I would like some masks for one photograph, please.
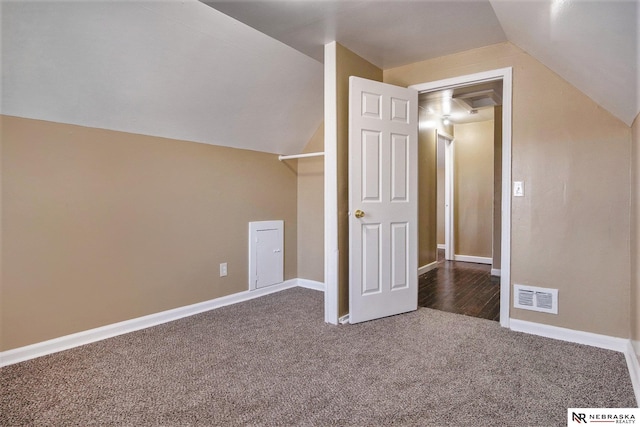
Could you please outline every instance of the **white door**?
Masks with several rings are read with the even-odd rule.
[[[417,211],[418,207],[417,177],[418,131],[418,91],[350,76],[349,129],[349,199],[350,215],[349,219],[350,249],[350,324],[415,310],[417,306]]]

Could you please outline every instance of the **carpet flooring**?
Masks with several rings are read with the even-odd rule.
[[[567,407],[631,407],[636,405],[624,357],[620,353],[513,332],[491,321],[422,308],[415,312],[356,325],[332,326],[323,323],[323,296],[320,292],[297,288],[263,297],[0,369],[0,426],[224,426],[228,425],[339,426],[543,426],[566,425]]]

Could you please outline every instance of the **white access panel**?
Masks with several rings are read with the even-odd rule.
[[[284,225],[283,221],[261,221],[249,223],[249,290],[253,290],[284,282]]]

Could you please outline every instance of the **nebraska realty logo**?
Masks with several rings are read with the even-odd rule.
[[[567,426],[581,425],[593,423],[602,424],[636,424],[636,420],[640,417],[640,408],[569,408],[567,412]]]

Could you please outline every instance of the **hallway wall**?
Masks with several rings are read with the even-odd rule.
[[[492,258],[493,221],[494,135],[494,120],[481,122],[454,125],[455,145],[454,209],[455,213],[454,227],[455,243],[455,254],[460,255]]]

